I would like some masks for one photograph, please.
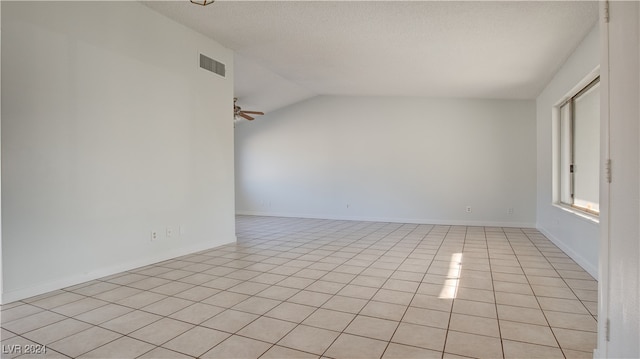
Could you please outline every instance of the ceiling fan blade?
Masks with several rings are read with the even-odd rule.
[[[242,112],[239,112],[238,115],[250,121],[253,120],[254,120],[254,118]]]
[[[264,112],[256,111],[244,111],[244,110],[241,112],[249,114],[264,115]]]

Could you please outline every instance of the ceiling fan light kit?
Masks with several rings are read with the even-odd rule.
[[[214,3],[215,0],[190,0],[191,3],[199,5],[204,6]]]
[[[264,112],[258,111],[246,111],[241,109],[241,107],[236,104],[238,98],[234,98],[234,118],[237,119],[240,117],[250,121],[254,120],[255,118],[251,116],[249,116],[249,114],[254,115],[264,115]]]

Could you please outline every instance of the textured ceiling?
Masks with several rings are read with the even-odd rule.
[[[529,1],[520,2],[502,1],[498,2],[352,1],[218,1],[204,8],[184,0],[144,2],[151,8],[212,38],[236,52],[235,73],[235,91],[243,108],[269,111],[318,94],[526,99],[534,99],[597,21],[598,3],[585,1],[555,2]]]

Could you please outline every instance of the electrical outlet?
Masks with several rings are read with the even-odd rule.
[[[172,238],[174,233],[174,231],[172,227],[167,227],[166,230],[166,237],[168,238]]]
[[[512,208],[508,208],[507,213],[509,215],[513,215],[514,211],[514,209]]]
[[[156,231],[151,231],[151,241],[155,241],[159,239],[158,232]]]
[[[473,212],[472,211],[472,207],[471,206],[467,206],[466,208],[466,212],[469,213]]]

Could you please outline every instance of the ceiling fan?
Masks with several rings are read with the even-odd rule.
[[[256,111],[248,111],[242,110],[240,106],[237,105],[237,98],[234,98],[234,116],[237,120],[240,117],[250,121],[256,119],[253,117],[249,115],[264,115],[264,112]]]

